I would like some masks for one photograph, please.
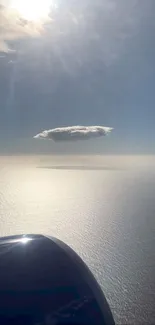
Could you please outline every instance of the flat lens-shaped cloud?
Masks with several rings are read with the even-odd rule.
[[[113,128],[101,126],[72,126],[70,127],[63,127],[47,130],[44,131],[34,136],[35,139],[46,139],[56,141],[72,141],[85,140],[98,137],[105,136],[113,130]]]

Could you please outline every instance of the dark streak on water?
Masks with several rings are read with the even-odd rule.
[[[155,206],[155,173],[153,169],[138,170],[120,170],[114,166],[107,168],[94,165],[93,167],[88,165],[75,166],[62,164],[62,166],[49,163],[49,166],[39,166],[37,161],[18,163],[18,157],[16,163],[10,163],[10,157],[0,162],[0,234],[4,235],[24,233],[45,233],[54,235],[65,241],[79,253],[90,267],[99,281],[112,308],[117,324],[155,324]]]
[[[60,165],[62,166],[38,166],[37,168],[45,169],[62,170],[78,170],[82,171],[83,170],[88,171],[86,170],[94,171],[98,171],[96,170],[100,171],[107,170],[107,171],[112,170],[120,170],[120,171],[124,169],[117,167],[110,167],[106,166],[108,167],[98,166],[86,166],[88,165],[84,166],[64,166]]]

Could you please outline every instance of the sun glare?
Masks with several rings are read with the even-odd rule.
[[[16,10],[22,18],[23,18],[30,21],[38,21],[47,18],[49,14],[52,0],[13,0],[12,3],[12,8]]]

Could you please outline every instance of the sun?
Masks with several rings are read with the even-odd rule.
[[[52,0],[12,0],[12,5],[11,7],[16,10],[21,17],[27,20],[32,21],[36,21],[43,20],[47,18],[50,12],[50,8],[52,4]]]

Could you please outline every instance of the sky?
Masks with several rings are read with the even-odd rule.
[[[51,6],[46,19],[30,20],[20,12],[13,12],[11,8],[11,0],[0,0],[0,96],[1,103],[0,108],[0,154],[7,153],[78,153],[143,154],[155,154],[154,141],[155,135],[155,0],[77,0],[51,0]],[[113,132],[107,137],[74,144],[55,144],[50,141],[41,141],[32,139],[34,135],[44,130],[71,125],[101,125],[114,128]],[[28,13],[33,13],[35,6],[35,1],[33,7],[28,7]]]

